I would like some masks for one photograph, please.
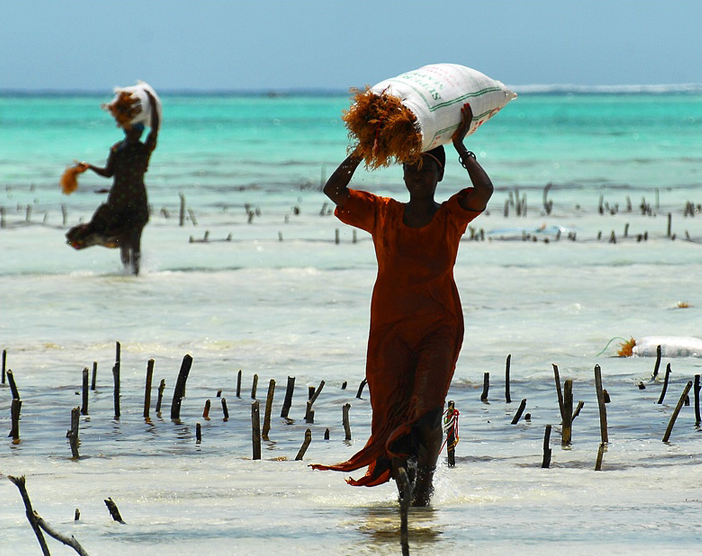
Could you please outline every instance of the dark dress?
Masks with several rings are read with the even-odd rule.
[[[125,140],[115,144],[111,149],[106,168],[112,169],[114,180],[106,202],[98,207],[89,223],[76,226],[70,229],[66,235],[68,243],[77,250],[96,245],[114,248],[130,243],[134,237],[139,237],[149,218],[148,204],[144,178],[154,146],[150,134],[146,142],[129,143]]]
[[[420,228],[409,227],[403,223],[404,204],[389,198],[380,197],[363,191],[349,190],[351,196],[335,213],[341,221],[367,231],[372,234],[378,265],[378,273],[371,300],[371,319],[366,366],[366,372],[372,409],[371,435],[364,448],[347,461],[334,465],[313,465],[314,469],[350,471],[369,466],[366,475],[357,480],[347,480],[352,485],[375,486],[391,479],[391,458],[412,455],[416,450],[415,427],[430,422],[439,422],[462,342],[464,330],[463,314],[453,272],[460,240],[468,224],[481,213],[464,209],[459,203],[460,196],[470,195],[470,188],[456,194],[441,205],[429,224]]]

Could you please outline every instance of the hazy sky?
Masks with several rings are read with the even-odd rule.
[[[371,84],[429,63],[454,62],[473,67],[509,85],[548,84],[605,85],[702,83],[702,0],[426,0],[422,1],[346,0],[0,0],[0,90],[103,90],[145,79],[158,90],[234,90],[347,89]]]

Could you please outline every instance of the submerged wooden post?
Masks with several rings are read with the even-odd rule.
[[[236,396],[236,397],[241,399],[241,394],[242,374],[242,370],[239,370],[237,374]]]
[[[81,414],[88,415],[89,389],[89,370],[86,366],[82,372],[82,399]]]
[[[295,458],[296,462],[302,460],[311,442],[311,430],[308,428],[305,433],[305,437],[303,443],[300,448]]]
[[[146,379],[145,385],[144,408],[143,417],[148,420],[150,414],[151,394],[153,377],[154,365],[154,359],[150,359],[147,364]]]
[[[657,404],[662,404],[667,391],[669,380],[670,375],[672,372],[670,363],[668,363],[666,368],[666,372],[665,374],[663,387]]]
[[[345,440],[349,442],[352,438],[349,418],[349,412],[351,407],[350,403],[346,403],[342,409],[342,421],[345,432]]]
[[[69,440],[69,442],[72,454],[72,459],[76,460],[80,458],[79,451],[79,430],[80,408],[77,407],[72,409],[71,414],[71,426],[66,435]]]
[[[573,406],[572,379],[568,379],[564,382],[563,403],[562,442],[562,446],[568,446],[571,444],[572,436],[572,422]]]
[[[12,399],[21,399],[14,377],[13,371],[9,369],[7,371],[7,377],[10,388],[11,389]]]
[[[225,421],[225,422],[229,420],[229,414],[226,399],[221,397],[221,401],[223,413],[223,421]]]
[[[187,380],[192,364],[192,357],[188,354],[186,354],[183,359],[174,391],[171,407],[171,419],[176,420],[180,419],[180,414],[182,399],[185,395],[185,389]]]
[[[271,426],[271,415],[275,389],[276,383],[274,379],[269,380],[269,386],[267,394],[266,402],[266,406],[264,416],[264,422],[262,436],[263,440],[269,441],[269,434]]]
[[[36,513],[33,509],[26,487],[26,481],[25,476],[16,477],[12,476],[8,476],[9,480],[18,487],[25,506],[26,514],[28,520],[36,536],[42,550],[43,556],[50,556],[49,549],[45,539],[36,519]]]
[[[694,380],[694,390],[695,422],[695,426],[699,427],[701,423],[700,408],[700,392],[701,388],[700,381],[700,374],[696,374]]]
[[[674,425],[679,413],[692,386],[692,381],[688,381],[670,419],[665,433],[663,438],[663,442],[667,442],[670,438],[672,431]]]
[[[156,412],[159,417],[161,416],[161,408],[163,397],[164,391],[166,386],[165,379],[161,379],[158,390],[157,397]]]
[[[550,447],[550,438],[552,427],[550,424],[545,426],[545,431],[543,445],[543,449],[542,468],[550,468],[550,466],[552,451]]]
[[[198,421],[196,424],[196,444],[200,444],[202,440],[202,432],[201,425]]]
[[[506,359],[505,378],[505,399],[506,403],[511,403],[510,382],[511,353],[510,355],[509,353]]]
[[[595,468],[596,471],[600,471],[602,467],[603,458],[604,452],[606,448],[606,444],[602,441],[599,445],[598,450],[596,461]]]
[[[252,403],[251,409],[252,429],[253,460],[261,460],[261,439],[260,416],[260,410],[259,403],[257,400]]]
[[[661,345],[658,345],[656,349],[656,359],[653,372],[652,373],[652,377],[654,380],[657,376],[659,371],[661,361],[662,353],[662,349]]]
[[[292,404],[292,400],[295,382],[295,377],[288,376],[287,381],[287,386],[284,401],[281,412],[281,418],[288,418],[289,411]]]
[[[207,398],[203,411],[203,417],[204,419],[209,421],[210,419],[209,414],[211,407],[211,400]]]
[[[311,409],[314,403],[321,393],[322,389],[323,389],[326,382],[322,380],[318,388],[314,390],[314,392],[307,402],[305,418],[306,422],[310,423],[314,422],[314,411]]]
[[[484,372],[483,389],[482,393],[480,398],[483,403],[487,402],[488,400],[489,382],[490,382],[489,377],[489,372]]]
[[[120,363],[118,360],[113,367],[112,371],[113,373],[114,391],[113,395],[114,407],[114,419],[119,420],[121,415],[120,406]]]
[[[364,388],[367,383],[367,379],[365,377],[361,382],[357,391],[356,398],[359,399],[360,399]]]
[[[122,524],[126,524],[122,518],[118,508],[115,502],[110,498],[104,500],[104,501],[114,521],[116,521]]]
[[[21,410],[22,401],[18,398],[13,398],[11,404],[11,428],[10,432],[8,436],[12,439],[12,444],[19,444],[20,442],[19,425]]]
[[[91,390],[95,391],[96,390],[96,386],[97,366],[97,362],[93,362],[92,372],[91,383]]]
[[[511,424],[517,424],[520,419],[525,408],[526,407],[527,399],[522,399],[520,403],[520,405],[512,421],[511,420]]]
[[[599,410],[599,414],[601,437],[601,441],[604,445],[608,443],[607,419],[606,414],[606,405],[602,382],[601,369],[599,365],[595,365],[594,371],[595,375],[595,384]]]
[[[257,395],[258,374],[254,374],[253,377],[251,393],[251,399],[256,399]]]
[[[554,373],[554,377],[556,388],[560,414],[563,420],[563,396],[562,394],[560,378],[558,366],[556,364],[552,364],[553,369]]]
[[[6,383],[6,367],[7,351],[3,349],[2,356],[2,372],[1,383],[4,384]]]

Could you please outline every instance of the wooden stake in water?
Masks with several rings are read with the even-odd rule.
[[[261,460],[261,438],[260,415],[260,410],[259,403],[257,400],[252,403],[251,409],[252,431],[253,457],[254,460]]]
[[[237,374],[237,378],[236,395],[237,398],[241,398],[241,394],[242,374],[242,370],[239,370]]]
[[[318,388],[314,390],[314,392],[307,402],[306,409],[306,413],[305,418],[306,422],[310,423],[314,422],[314,413],[312,407],[314,403],[321,393],[321,392],[324,387],[325,383],[322,379]]]
[[[606,444],[603,442],[599,444],[599,446],[596,461],[595,469],[596,471],[600,471],[602,469],[602,465],[604,452],[606,448]]]
[[[356,396],[357,399],[361,399],[361,396],[364,388],[367,383],[367,379],[365,377],[361,382],[358,389]]]
[[[484,375],[483,386],[483,390],[480,398],[482,402],[486,403],[488,400],[489,382],[490,384],[489,376],[489,372],[485,372]]]
[[[595,375],[595,384],[599,410],[601,441],[604,445],[608,443],[607,419],[606,412],[606,405],[603,388],[602,381],[601,369],[599,365],[595,365],[594,371]]]
[[[701,423],[700,408],[700,392],[701,388],[700,381],[700,374],[696,374],[694,378],[694,392],[695,422],[695,426],[699,428]]]
[[[271,426],[271,415],[275,389],[276,383],[274,379],[269,380],[269,386],[267,394],[266,402],[266,406],[264,416],[264,422],[262,434],[262,439],[268,441],[269,439],[269,434]]]
[[[77,407],[72,409],[71,414],[71,426],[66,435],[69,440],[69,442],[72,454],[72,459],[76,460],[80,458],[79,451],[79,430],[80,408]]]
[[[226,399],[221,397],[221,401],[223,413],[223,421],[225,421],[225,422],[229,420],[229,414]]]
[[[543,445],[543,449],[542,468],[549,468],[550,466],[552,451],[550,447],[550,438],[552,427],[550,424],[545,426],[545,431]]]
[[[662,354],[662,350],[661,345],[658,345],[656,349],[656,359],[653,372],[652,373],[652,379],[656,378],[658,374],[660,366]]]
[[[81,413],[84,415],[88,415],[89,385],[89,370],[86,366],[82,373],[82,400]]]
[[[19,398],[13,398],[11,404],[11,428],[10,432],[8,436],[12,439],[12,444],[19,444],[20,442],[19,426],[22,402]]]
[[[674,424],[685,401],[693,384],[692,381],[688,381],[672,415],[663,438],[663,443],[667,442],[670,438]]]
[[[258,374],[254,374],[253,379],[251,393],[251,399],[256,399],[258,379]]]
[[[147,363],[146,380],[145,385],[144,408],[143,417],[148,421],[150,414],[151,394],[153,377],[154,365],[154,359],[150,359]]]
[[[553,369],[554,373],[554,377],[556,388],[560,414],[562,420],[564,411],[563,406],[563,396],[562,394],[560,378],[558,366],[556,364],[552,364]]]
[[[517,424],[521,417],[526,406],[527,400],[528,399],[522,399],[519,407],[512,421],[511,420],[511,424]]]
[[[196,423],[196,444],[200,444],[202,440],[202,432],[201,425],[198,421],[198,423]]]
[[[114,392],[113,398],[114,402],[114,419],[119,420],[121,415],[120,408],[120,363],[118,360],[113,367],[112,372],[113,372]]]
[[[562,446],[568,446],[571,444],[572,436],[572,420],[573,406],[572,379],[567,379],[564,384],[563,401],[563,416],[562,429]]]
[[[161,415],[161,407],[163,399],[164,391],[166,386],[165,379],[161,379],[158,390],[157,397],[156,412],[158,417],[162,416]]]
[[[311,430],[308,428],[305,433],[305,437],[303,443],[300,448],[297,455],[296,454],[295,460],[298,461],[302,460],[311,442]]]
[[[4,384],[6,383],[6,367],[7,351],[3,349],[2,356],[2,378],[1,383]]]
[[[6,375],[7,373],[7,378],[11,391],[12,399],[20,399],[20,395],[15,381],[13,371],[10,369],[8,369]]]
[[[662,404],[667,391],[669,380],[670,375],[672,372],[670,363],[668,363],[666,368],[666,372],[665,374],[663,387],[657,404]]]
[[[506,359],[505,378],[505,397],[506,403],[511,403],[510,384],[510,378],[511,356],[509,353]]]
[[[211,403],[210,399],[207,399],[205,403],[204,409],[203,412],[203,418],[208,421],[210,420],[209,414],[211,407]]]
[[[91,390],[94,391],[96,390],[96,384],[97,366],[97,362],[93,362],[92,372],[91,385]]]
[[[180,413],[182,400],[185,395],[185,389],[187,380],[192,364],[192,357],[188,354],[186,354],[183,359],[174,391],[171,407],[171,419],[176,420],[180,419]]]
[[[115,502],[110,498],[104,500],[104,501],[114,521],[116,521],[122,524],[126,524],[122,518],[119,510]]]
[[[292,400],[295,382],[295,377],[288,376],[286,392],[281,412],[281,418],[288,418],[289,411],[292,404]]]
[[[346,403],[342,409],[342,419],[343,425],[345,432],[345,441],[351,441],[352,437],[351,434],[351,430],[349,418],[349,412],[351,407],[350,403]]]

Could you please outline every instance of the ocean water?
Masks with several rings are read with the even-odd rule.
[[[78,252],[65,245],[66,229],[90,218],[111,182],[89,173],[80,176],[78,192],[65,197],[57,185],[63,169],[77,159],[100,165],[121,133],[100,106],[110,95],[0,96],[0,342],[22,398],[19,444],[8,437],[0,448],[0,556],[40,553],[18,490],[6,477],[25,475],[34,509],[59,532],[75,536],[90,554],[131,554],[150,551],[177,556],[215,550],[228,555],[261,551],[294,554],[399,554],[399,513],[393,484],[370,489],[346,486],[343,474],[310,470],[308,463],[343,461],[363,445],[369,433],[370,411],[367,390],[356,396],[363,375],[370,295],[376,266],[370,238],[337,222],[320,186],[345,155],[348,141],[340,116],[349,103],[348,95],[164,95],[163,125],[146,183],[153,216],[143,235],[143,269],[139,278],[123,273],[117,252],[97,247]],[[462,243],[455,272],[467,322],[464,345],[449,395],[461,413],[456,468],[448,468],[441,454],[433,506],[410,511],[410,553],[553,554],[694,554],[702,537],[702,447],[693,394],[681,409],[669,442],[661,441],[686,384],[702,371],[702,358],[666,351],[654,379],[655,358],[615,356],[620,342],[649,336],[702,337],[702,94],[665,89],[656,93],[525,92],[466,141],[492,178],[497,191]],[[252,460],[251,412],[254,375],[263,419],[270,380],[276,380],[269,439],[262,442],[262,460]],[[573,424],[572,444],[563,447],[553,364],[584,406]],[[73,408],[81,405],[82,370],[98,365],[87,415],[80,416],[80,459],[73,460],[66,435]],[[405,200],[399,168],[357,173],[354,186]],[[601,438],[593,372],[598,364],[611,400],[607,407],[609,441],[600,472],[594,469]],[[170,419],[170,400],[184,355],[194,358],[179,421]],[[447,171],[436,197],[443,200],[468,182],[449,148]],[[11,431],[11,394],[7,379],[0,387],[0,430]],[[150,420],[143,417],[145,374],[148,360],[155,360]],[[113,372],[117,341],[120,346],[120,418],[115,418]],[[324,381],[312,424],[304,420],[309,389]],[[279,417],[288,376],[297,379],[289,419]],[[550,469],[541,468],[545,426],[552,425]],[[349,403],[352,440],[345,442],[341,408]],[[113,498],[126,523],[113,522],[103,500]],[[154,409],[159,381],[166,381],[160,416]],[[74,550],[48,538],[52,554],[72,554]],[[505,400],[505,368],[510,355],[511,403]],[[295,461],[308,428],[313,438],[301,461]],[[667,365],[672,369],[663,402],[659,402]],[[524,398],[528,415],[510,424]],[[481,402],[485,373],[489,373],[489,399]],[[220,398],[225,398],[230,416],[225,422]]]

